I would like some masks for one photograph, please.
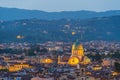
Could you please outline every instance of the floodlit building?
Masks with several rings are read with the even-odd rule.
[[[30,68],[32,67],[28,64],[21,64],[23,63],[19,64],[10,65],[8,69],[10,72],[15,72],[23,69],[24,68]]]
[[[88,57],[84,55],[84,50],[82,44],[80,44],[77,42],[73,44],[72,47],[72,53],[68,62],[69,65],[74,65],[81,64],[85,65],[90,63],[91,61]]]
[[[39,61],[44,64],[48,64],[53,63],[53,60],[50,58],[44,58]]]

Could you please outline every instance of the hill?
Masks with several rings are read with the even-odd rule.
[[[105,17],[95,18],[83,20],[64,19],[56,20],[48,20],[30,19],[19,20],[11,21],[0,21],[0,42],[37,42],[54,41],[75,41],[77,39],[81,39],[81,33],[83,37],[82,36],[83,41],[98,40],[116,41],[120,41],[120,37],[117,36],[120,35],[120,25],[119,20],[120,22],[120,16],[112,16],[110,17]],[[20,39],[19,39],[15,37],[19,35],[24,36],[24,38]],[[73,32],[76,34],[72,35],[72,33]]]
[[[55,12],[47,12],[35,10],[28,10],[22,9],[10,8],[6,8],[0,7],[0,20],[14,20],[27,19],[31,19],[35,18],[37,19],[52,20],[57,20],[65,18],[74,19],[85,19],[97,17],[104,17],[116,15],[120,15],[120,10],[117,10],[102,12],[86,11],[82,10],[83,11],[71,11]]]

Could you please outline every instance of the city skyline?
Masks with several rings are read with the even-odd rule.
[[[13,1],[9,0],[0,0],[0,7],[16,8],[25,9],[36,10],[40,10],[49,12],[53,12],[68,11],[72,11],[87,10],[101,12],[101,11],[114,10],[120,10],[120,4],[119,6],[120,1],[116,0],[116,1],[112,0],[108,1],[102,0],[97,1],[99,0],[83,0],[85,1],[81,0],[69,0],[71,1],[59,0],[60,1],[56,0],[51,0],[53,1],[47,0],[29,0],[29,2],[24,0],[11,0]]]

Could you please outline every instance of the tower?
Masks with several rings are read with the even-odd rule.
[[[62,63],[61,62],[61,56],[58,56],[58,64]]]

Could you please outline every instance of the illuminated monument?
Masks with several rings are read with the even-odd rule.
[[[80,44],[77,42],[73,44],[72,47],[72,53],[68,62],[69,65],[73,65],[74,66],[78,64],[84,64],[85,65],[90,63],[91,62],[89,58],[88,57],[84,55],[84,50],[82,44]]]
[[[78,40],[72,45],[72,49],[70,59],[69,57],[68,62],[66,62],[62,61],[61,57],[59,55],[58,60],[58,64],[68,64],[72,66],[75,66],[79,64],[86,65],[90,63],[91,63],[91,61],[88,57],[84,55],[84,49],[82,45],[82,44],[79,43]],[[75,35],[77,33],[73,32],[72,31],[72,35]],[[81,34],[81,40],[82,38],[82,32]]]

